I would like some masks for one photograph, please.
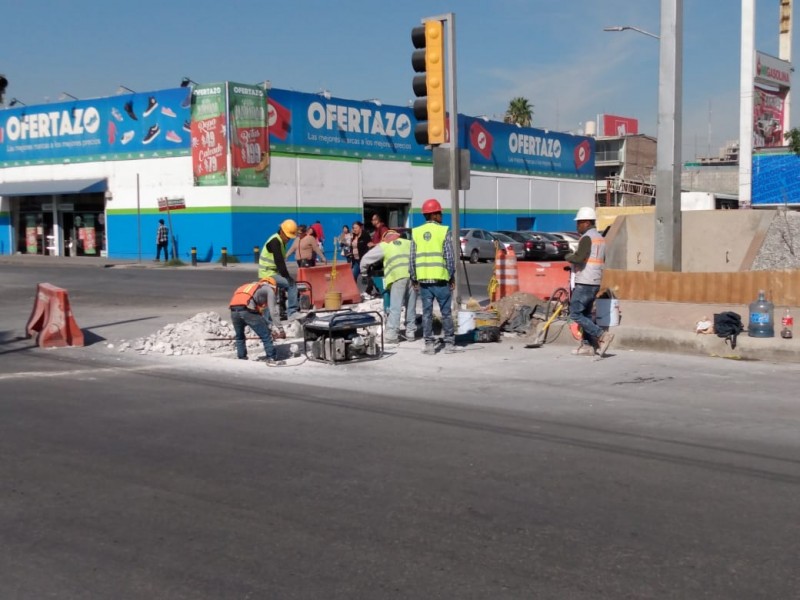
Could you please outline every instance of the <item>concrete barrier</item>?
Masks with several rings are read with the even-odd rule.
[[[70,305],[67,290],[47,283],[39,283],[37,287],[36,297],[31,315],[26,325],[26,336],[31,337],[37,332],[37,346],[44,347],[84,346],[84,337],[73,316]]]

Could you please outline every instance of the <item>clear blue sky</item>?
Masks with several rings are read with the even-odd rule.
[[[574,132],[601,112],[639,118],[642,133],[657,134],[658,41],[635,32],[604,33],[603,26],[632,25],[659,34],[660,0],[510,0],[474,1],[260,0],[139,0],[120,2],[81,0],[0,0],[3,28],[0,70],[10,80],[6,101],[15,96],[30,105],[56,100],[65,91],[80,98],[112,96],[120,84],[140,92],[176,86],[185,75],[200,83],[225,80],[254,83],[269,79],[275,87],[311,92],[326,88],[335,96],[359,100],[377,97],[386,104],[405,105],[413,97],[410,30],[424,17],[451,12],[456,14],[459,112],[472,115],[503,115],[511,97],[524,96],[534,105],[534,126]],[[684,0],[684,159],[716,152],[726,140],[738,139],[740,0]],[[756,0],[756,49],[769,54],[778,55],[778,0]],[[792,112],[794,126],[800,119],[800,104]],[[795,24],[794,44],[800,43]]]

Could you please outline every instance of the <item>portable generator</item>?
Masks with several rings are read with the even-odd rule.
[[[309,360],[332,363],[352,362],[377,359],[381,357],[384,349],[383,326],[383,317],[378,311],[356,312],[350,309],[332,311],[318,311],[311,313],[304,319],[303,326],[304,347],[306,356]]]

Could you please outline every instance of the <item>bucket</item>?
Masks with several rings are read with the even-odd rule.
[[[595,321],[598,326],[603,327],[608,327],[619,326],[620,322],[620,309],[618,299],[599,298],[595,302]]]
[[[328,310],[337,310],[341,308],[342,304],[342,293],[338,291],[330,291],[325,293],[324,300],[324,308]]]
[[[475,329],[475,313],[471,311],[458,311],[458,322],[456,334],[461,335],[469,333]]]

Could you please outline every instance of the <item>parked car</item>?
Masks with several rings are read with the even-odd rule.
[[[570,251],[569,243],[565,240],[558,237],[553,234],[545,232],[536,232],[546,243],[547,260],[562,260]]]
[[[512,248],[516,256],[520,259],[524,258],[525,250],[524,244],[501,232],[492,231],[491,234],[495,239],[499,241],[506,250]]]
[[[522,243],[524,248],[524,254],[518,257],[527,260],[541,260],[547,258],[545,246],[545,242],[531,231],[520,231],[502,230],[498,232],[508,236],[514,240]]]
[[[578,245],[581,236],[576,233],[572,232],[551,232],[551,234],[555,236],[568,242],[570,248],[570,252],[574,252],[577,251]]]
[[[472,264],[482,261],[489,261],[494,260],[495,254],[495,243],[494,238],[491,233],[487,230],[476,228],[468,228],[460,230],[461,253],[463,258],[468,259]]]

